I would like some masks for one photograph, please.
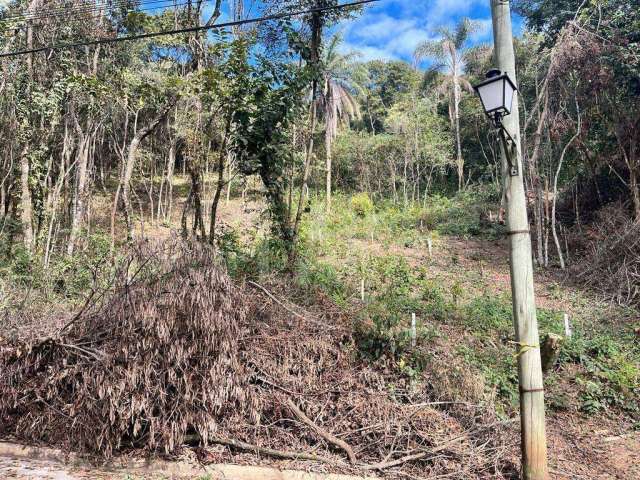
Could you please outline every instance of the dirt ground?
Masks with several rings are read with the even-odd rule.
[[[578,412],[559,413],[550,411],[547,417],[548,450],[551,478],[557,480],[633,480],[640,479],[640,431],[632,431],[633,426],[618,417],[588,416]],[[508,245],[506,240],[485,240],[442,237],[436,242],[431,259],[423,248],[392,246],[391,252],[380,243],[361,240],[352,240],[354,247],[375,254],[391,253],[404,256],[413,266],[428,265],[433,275],[450,285],[458,278],[470,279],[469,272],[476,272],[478,279],[485,280],[474,285],[472,281],[466,287],[472,290],[480,284],[489,286],[491,292],[497,295],[510,292]],[[589,294],[571,287],[558,272],[535,272],[536,306],[568,313],[572,319],[579,322],[581,313],[580,302],[575,301],[576,297],[583,297]],[[515,445],[513,449],[514,460],[517,461],[518,450]]]
[[[559,480],[587,479],[592,480],[640,480],[640,433],[620,418],[605,416],[589,416],[573,411],[563,412],[550,412],[547,419],[549,458],[551,478]],[[430,259],[424,248],[392,246],[392,253],[405,256],[412,265],[428,265],[445,283],[460,277],[461,270],[475,272],[495,294],[507,293],[510,288],[506,239],[495,241],[441,237],[435,243],[433,255]],[[199,478],[213,480],[220,477],[176,472],[115,471],[91,467],[67,465],[56,460],[41,458],[30,458],[0,455],[0,479],[35,479],[58,480],[99,479],[170,479]],[[566,312],[572,317],[580,314],[571,298],[584,292],[572,291],[557,274],[541,274],[536,272],[536,300],[538,306]],[[221,218],[227,224],[241,227],[247,232],[259,215],[258,205],[245,206],[233,200],[228,206],[223,202]],[[350,244],[354,249],[375,254],[389,253],[389,247],[376,242],[353,239]],[[154,237],[166,237],[171,233],[169,227],[145,227]],[[516,464],[519,455],[517,441],[518,423],[513,426],[515,440],[511,451]],[[261,459],[260,465],[288,468],[287,464]],[[558,285],[561,285],[562,294],[558,294]],[[231,461],[243,458],[230,456]]]

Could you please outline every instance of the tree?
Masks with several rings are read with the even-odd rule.
[[[326,185],[326,209],[328,213],[331,208],[332,176],[332,144],[336,137],[341,124],[360,117],[359,107],[351,92],[356,88],[362,88],[355,84],[352,74],[354,68],[353,59],[358,55],[353,53],[342,54],[337,51],[342,38],[341,34],[336,34],[331,39],[322,59],[323,73],[323,86],[318,99],[318,112],[325,120]]]
[[[362,128],[374,134],[381,133],[385,130],[385,117],[389,108],[398,101],[401,96],[412,91],[419,82],[419,74],[405,61],[390,61],[374,60],[365,63],[352,74],[358,77],[357,83],[364,88],[357,97],[361,104],[361,111],[364,111]]]
[[[417,63],[427,58],[434,60],[434,64],[429,68],[429,72],[440,72],[444,70],[444,75],[440,80],[440,89],[448,92],[449,98],[449,113],[452,126],[455,132],[457,155],[456,159],[458,179],[458,188],[462,189],[464,185],[464,160],[462,154],[460,126],[460,114],[459,109],[461,98],[462,86],[471,91],[471,85],[464,76],[464,68],[467,55],[471,50],[464,47],[470,35],[477,29],[477,24],[467,18],[463,18],[453,30],[445,27],[438,29],[441,39],[433,41],[425,41],[416,47],[414,54]]]
[[[386,121],[389,131],[394,134],[402,151],[402,160],[401,171],[403,202],[406,207],[409,203],[409,199],[413,202],[420,199],[422,188],[425,198],[431,189],[434,173],[442,171],[452,163],[449,153],[452,145],[446,130],[446,121],[436,111],[435,101],[429,98],[421,97],[415,91],[401,97],[398,102],[390,108]]]

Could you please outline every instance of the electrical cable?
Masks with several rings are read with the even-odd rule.
[[[219,24],[201,26],[140,34],[120,37],[106,38],[100,38],[74,43],[64,43],[4,53],[0,53],[0,58],[11,57],[42,52],[47,52],[87,46],[119,42],[152,38],[162,36],[196,32],[236,26],[273,20],[285,19],[297,16],[355,7],[378,2],[379,0],[359,0],[348,3],[334,6],[319,7],[288,13],[275,14],[257,18],[233,21]]]
[[[189,0],[182,0],[178,3],[177,0],[160,0],[163,2],[170,2],[163,6],[156,6],[143,8],[127,9],[124,13],[140,12],[162,10],[163,12],[173,8],[185,6],[189,4]],[[71,22],[75,20],[86,20],[86,16],[91,16],[104,15],[104,11],[98,9],[94,11],[77,12],[77,15],[70,18],[66,13],[62,13],[55,15],[38,17],[43,20],[52,19],[59,17],[67,17],[67,21]],[[26,24],[18,27],[19,26],[2,25],[2,19],[0,19],[0,34],[7,32],[14,32],[26,29]],[[41,26],[44,24],[40,22],[31,24],[35,27]],[[211,0],[203,0],[204,3]],[[140,5],[145,7],[146,4]],[[149,2],[153,4],[157,2]],[[32,21],[30,19],[26,21]]]
[[[78,15],[85,14],[96,14],[108,10],[125,9],[125,11],[144,11],[166,9],[182,4],[176,4],[175,0],[155,0],[135,6],[128,7],[129,0],[121,0],[114,2],[110,2],[102,4],[87,5],[80,7],[61,8],[60,10],[52,11],[40,11],[30,15],[8,17],[0,18],[0,25],[16,22],[26,22],[36,20],[63,17],[67,17],[74,14]]]

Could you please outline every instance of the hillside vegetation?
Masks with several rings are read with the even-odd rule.
[[[518,354],[512,315],[509,246],[499,140],[470,89],[493,65],[492,46],[477,43],[478,22],[464,17],[433,32],[415,51],[413,60],[368,60],[346,48],[340,26],[368,12],[364,7],[329,10],[226,29],[197,30],[227,17],[237,19],[338,5],[334,0],[224,1],[154,5],[129,1],[83,9],[64,1],[11,1],[0,17],[8,34],[0,37],[3,52],[109,36],[185,28],[190,32],[13,56],[0,63],[0,126],[5,138],[0,155],[0,438],[51,445],[105,459],[121,455],[196,455],[201,463],[270,463],[282,467],[397,478],[518,478],[520,468]],[[515,40],[522,138],[523,172],[532,242],[537,318],[546,359],[544,378],[550,464],[554,478],[640,478],[640,243],[640,83],[640,3],[617,0],[520,1],[512,3],[527,27]]]

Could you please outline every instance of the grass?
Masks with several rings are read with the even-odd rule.
[[[386,356],[395,359],[396,368],[415,374],[428,367],[428,355],[418,355],[410,345],[409,329],[411,313],[416,313],[422,325],[430,325],[419,338],[419,344],[428,347],[434,338],[447,339],[443,329],[449,332],[449,349],[470,369],[482,375],[487,396],[497,399],[498,412],[509,413],[517,407],[518,389],[510,292],[495,293],[491,280],[469,266],[469,258],[485,269],[492,270],[491,260],[469,254],[465,260],[453,251],[446,267],[428,258],[426,245],[429,239],[444,251],[451,237],[496,239],[502,227],[482,225],[477,207],[491,200],[491,192],[468,192],[454,198],[432,197],[424,205],[403,208],[387,203],[368,205],[369,199],[335,196],[331,215],[325,215],[323,202],[316,201],[304,226],[304,260],[300,272],[300,285],[308,290],[320,289],[339,305],[359,308],[356,336],[357,346],[363,357],[373,360]],[[538,308],[538,319],[541,335],[548,333],[564,334],[563,311],[569,308],[573,313],[574,335],[564,342],[557,368],[545,377],[551,408],[572,408],[591,413],[615,409],[637,419],[640,415],[638,400],[640,392],[640,350],[631,327],[612,320],[628,313],[599,303],[585,293],[567,290],[556,284],[545,285],[548,298],[564,309]],[[363,305],[359,300],[360,283],[363,279],[366,286],[366,299]],[[568,399],[564,395],[568,388],[572,394]]]

